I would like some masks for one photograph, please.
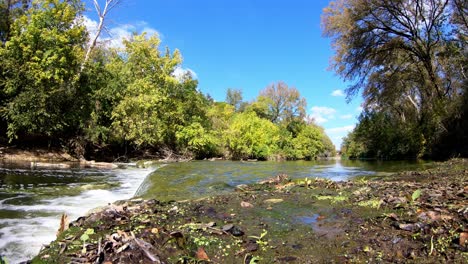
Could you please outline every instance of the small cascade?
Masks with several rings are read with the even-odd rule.
[[[97,207],[104,206],[117,200],[127,199],[133,197],[137,189],[147,176],[158,167],[141,169],[130,166],[130,168],[110,170],[93,170],[89,169],[47,170],[1,169],[0,186],[0,255],[10,263],[17,263],[28,260],[37,254],[42,246],[55,239],[61,216],[64,212],[72,220],[84,215],[92,209]]]

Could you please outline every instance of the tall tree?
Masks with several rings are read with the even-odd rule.
[[[292,87],[288,87],[286,83],[280,81],[275,84],[270,85],[260,92],[260,98],[267,103],[270,120],[274,123],[279,123],[284,121],[289,122],[295,119],[299,119],[302,120],[305,116],[306,100],[302,97],[301,97],[299,92],[296,88]]]
[[[226,94],[226,103],[230,104],[230,105],[234,106],[234,107],[236,111],[239,110],[242,103],[242,92],[240,89],[236,89],[228,88]]]
[[[124,41],[125,51],[120,53],[120,57],[115,63],[120,66],[114,68],[119,72],[115,74],[122,76],[123,96],[113,110],[112,115],[114,132],[117,137],[143,147],[167,147],[174,151],[180,147],[177,142],[186,143],[195,142],[189,137],[197,135],[203,131],[202,127],[206,127],[206,106],[207,102],[203,95],[197,90],[197,81],[186,75],[182,79],[175,77],[174,70],[181,65],[182,59],[180,54],[177,50],[171,54],[167,48],[164,53],[159,50],[160,41],[156,34],[147,38],[145,33],[141,35],[134,35],[132,40]],[[203,149],[197,141],[196,149]],[[189,130],[181,131],[186,126]]]
[[[324,9],[322,20],[325,35],[332,38],[335,52],[331,67],[345,80],[353,83],[347,90],[348,100],[362,89],[366,108],[375,111],[393,111],[392,118],[400,118],[402,122],[415,122],[428,142],[433,143],[439,135],[446,131],[445,118],[453,113],[453,102],[460,100],[460,95],[464,93],[463,84],[466,74],[466,41],[460,41],[460,35],[467,31],[463,29],[466,13],[466,3],[462,6],[459,0],[399,0],[395,1],[377,0],[336,0]],[[458,25],[452,21],[459,21]]]

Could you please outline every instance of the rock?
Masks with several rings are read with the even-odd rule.
[[[412,224],[413,223],[407,224],[403,224],[401,223],[397,225],[399,228],[406,231],[415,232],[423,228],[424,226],[424,225],[420,223],[416,223]]]
[[[241,207],[246,208],[253,208],[254,207],[251,203],[243,201],[241,203]]]
[[[226,232],[228,232],[232,234],[232,235],[237,237],[245,235],[244,234],[244,233],[241,229],[236,226],[233,226],[233,227],[229,229],[230,230]]]
[[[37,162],[31,162],[31,167],[32,169],[37,168],[43,168],[60,169],[66,169],[71,168],[71,166],[70,164],[60,163],[55,163]]]
[[[235,226],[232,224],[227,224],[223,226],[222,229],[223,231],[228,232]]]
[[[223,226],[222,229],[225,232],[227,232],[233,235],[234,236],[240,236],[244,235],[244,232],[239,228],[232,224],[227,224]]]
[[[112,163],[104,162],[95,162],[93,159],[92,161],[80,160],[80,165],[83,167],[87,168],[91,168],[110,169],[114,169],[118,168],[118,165]]]
[[[395,213],[391,213],[387,215],[389,216],[388,217],[393,220],[396,221],[400,220],[399,219],[399,218]]]

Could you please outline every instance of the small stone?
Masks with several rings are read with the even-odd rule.
[[[239,228],[235,226],[233,227],[229,230],[229,234],[230,233],[234,236],[238,237],[239,236],[243,236],[244,234],[244,232]]]
[[[246,208],[253,208],[254,207],[251,203],[243,201],[241,203],[241,207]]]
[[[228,232],[235,226],[232,224],[227,224],[223,226],[222,229],[223,231]]]

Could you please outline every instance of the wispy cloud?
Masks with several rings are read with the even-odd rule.
[[[347,126],[325,129],[326,134],[329,136],[335,146],[335,147],[339,149],[342,143],[342,139],[350,132],[354,129],[355,125],[347,125]]]
[[[330,119],[334,119],[335,117],[336,109],[328,107],[322,106],[315,106],[311,108],[311,112],[310,117],[314,119],[314,120],[317,124],[321,124],[326,122]]]
[[[331,94],[332,96],[337,97],[341,97],[345,96],[344,92],[342,91],[344,90],[338,89],[336,90],[334,90]]]
[[[147,22],[143,21],[139,21],[131,24],[125,24],[108,28],[108,30],[102,32],[98,40],[99,42],[114,48],[123,48],[123,41],[131,38],[134,33],[140,34],[146,32],[148,37],[155,35],[157,35],[161,38],[162,36],[157,30],[149,26]],[[86,16],[83,16],[83,23],[87,29],[90,35],[92,39],[97,32],[98,22],[93,20]]]
[[[325,130],[327,133],[334,134],[347,133],[353,130],[355,126],[356,125],[349,125],[347,126],[339,127],[327,129]]]
[[[344,120],[350,119],[354,116],[351,114],[345,114],[347,115],[342,115],[341,114],[340,119],[346,119]]]
[[[363,107],[362,106],[358,106],[355,111],[360,113],[361,112],[363,111]]]

